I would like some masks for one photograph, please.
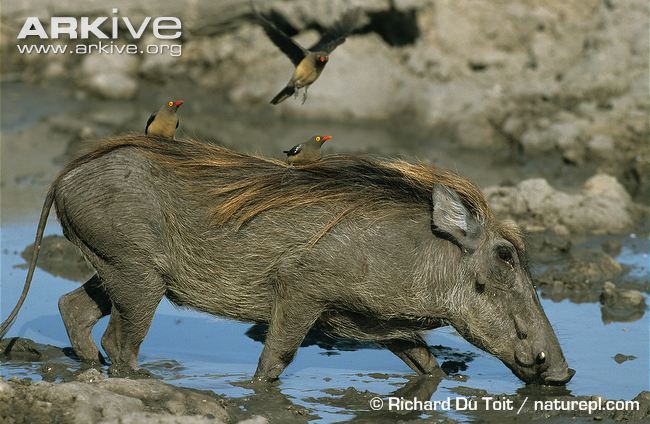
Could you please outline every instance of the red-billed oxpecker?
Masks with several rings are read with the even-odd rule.
[[[252,2],[251,3],[254,13],[269,39],[289,58],[295,67],[292,77],[285,87],[269,102],[274,105],[280,103],[303,88],[302,103],[306,100],[308,87],[317,80],[329,60],[329,56],[336,47],[344,42],[346,38],[355,28],[360,16],[359,8],[349,10],[325,32],[317,42],[309,48],[305,49],[279,29],[269,20],[259,13]]]
[[[179,119],[177,114],[178,108],[185,102],[182,100],[170,100],[163,105],[157,112],[152,113],[147,122],[145,129],[145,135],[156,135],[174,139],[175,133],[179,125]]]
[[[310,138],[307,142],[299,144],[284,152],[287,154],[287,163],[291,165],[302,165],[320,160],[321,156],[321,147],[323,143],[332,138],[331,136],[327,135],[323,136],[317,135]]]

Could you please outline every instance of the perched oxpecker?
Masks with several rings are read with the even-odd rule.
[[[321,147],[323,143],[332,138],[330,135],[321,136],[317,135],[310,138],[307,142],[299,144],[284,152],[287,154],[287,163],[291,165],[306,164],[320,160],[321,156]]]
[[[147,122],[145,129],[145,135],[156,135],[174,139],[175,133],[179,125],[179,119],[177,114],[178,108],[185,102],[181,99],[176,101],[170,100],[163,105],[157,112],[152,113]]]
[[[329,56],[336,47],[344,42],[346,38],[355,28],[360,16],[359,8],[349,10],[323,34],[319,41],[309,48],[305,49],[289,37],[255,9],[254,4],[251,3],[254,12],[260,24],[269,38],[292,62],[295,67],[292,77],[283,90],[278,93],[269,103],[278,104],[304,87],[302,102],[306,100],[308,87],[317,80],[329,60]]]

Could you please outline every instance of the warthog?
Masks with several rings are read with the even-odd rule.
[[[35,247],[22,298],[0,330],[3,336],[15,317],[31,282],[47,216],[53,202],[66,237],[79,248],[98,273],[81,287],[63,296],[58,303],[73,348],[80,358],[91,361],[104,360],[91,336],[91,328],[103,316],[110,315],[110,323],[100,342],[115,368],[136,369],[139,348],[150,326],[156,307],[164,296],[177,305],[242,321],[270,324],[255,376],[259,380],[275,380],[291,361],[309,329],[315,325],[332,335],[382,343],[418,374],[442,372],[419,331],[450,325],[474,345],[496,356],[524,382],[563,384],[572,377],[557,339],[540,304],[526,264],[526,251],[516,225],[496,220],[478,188],[458,174],[420,164],[336,155],[308,165],[291,168],[281,162],[243,154],[203,142],[140,136],[126,136],[100,142],[96,148],[71,162],[54,181],[47,195],[37,231]]]

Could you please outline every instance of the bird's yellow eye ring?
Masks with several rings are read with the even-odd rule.
[[[316,136],[315,140],[318,142],[322,139],[321,138],[320,136]]]
[[[170,101],[167,103],[169,107],[173,106],[174,104],[174,102],[172,101]]]

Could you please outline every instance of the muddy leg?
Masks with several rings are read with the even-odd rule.
[[[101,341],[101,345],[113,364],[119,361],[120,347],[119,343],[122,338],[121,331],[122,321],[118,311],[114,307],[111,311],[111,315],[108,326],[103,335]]]
[[[385,346],[401,359],[412,369],[419,374],[444,374],[424,340],[419,336],[414,340],[396,340],[384,343]]]
[[[92,338],[91,329],[100,318],[109,314],[111,309],[111,302],[105,292],[100,286],[99,276],[93,275],[85,284],[60,298],[58,305],[68,335],[76,355],[85,361],[98,361],[104,364],[104,359]]]
[[[129,263],[124,263],[102,269],[102,281],[110,297],[113,306],[111,320],[107,329],[102,339],[102,343],[112,361],[110,372],[114,374],[130,373],[137,368],[137,359],[140,346],[150,327],[156,309],[165,292],[164,284],[161,278],[150,269],[144,269],[140,266]]]
[[[307,306],[305,301],[300,301],[300,308],[296,307],[297,302],[292,302],[288,300],[276,301],[267,334],[263,351],[260,357],[257,369],[254,376],[253,381],[270,381],[277,380],[279,376],[292,360],[296,352],[307,333],[321,313],[321,309],[317,306]]]

